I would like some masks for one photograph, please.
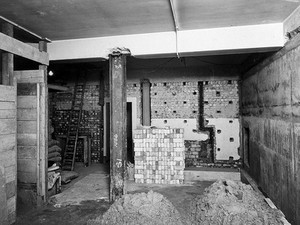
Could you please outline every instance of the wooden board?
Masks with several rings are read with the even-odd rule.
[[[20,41],[6,35],[2,33],[0,33],[0,50],[4,50],[5,51],[31,60],[40,63],[44,65],[49,65],[49,57],[47,53],[46,52],[42,52],[38,49]]]
[[[14,109],[8,110],[4,110],[0,109],[0,119],[14,119],[15,121],[16,117],[16,110]]]
[[[17,149],[17,158],[20,159],[36,159],[37,156],[36,155],[37,147],[35,146],[18,146]]]
[[[16,105],[15,102],[1,102],[0,100],[0,109],[3,110],[7,109],[10,110],[15,110],[16,109]]]
[[[18,159],[17,170],[18,171],[32,173],[36,178],[36,173],[37,169],[36,164],[36,159]]]
[[[1,119],[0,122],[0,134],[15,134],[16,132],[16,128],[15,119]]]
[[[18,121],[17,124],[17,128],[18,134],[36,134],[37,132],[37,122],[35,121]]]
[[[15,100],[15,87],[13,86],[0,85],[0,101],[10,102],[14,102]]]
[[[39,83],[44,82],[44,76],[43,71],[39,70],[28,70],[24,71],[14,71],[14,75],[17,79],[18,83]]]
[[[18,104],[17,105],[18,110],[19,108],[32,109],[37,107],[37,97],[35,96],[18,96],[17,99]]]
[[[27,121],[36,121],[37,116],[37,112],[36,109],[33,108],[29,109],[23,108],[19,108],[17,111],[17,118],[18,120]]]
[[[36,146],[37,142],[36,134],[17,134],[17,140],[18,146]]]
[[[16,144],[16,135],[14,134],[7,134],[5,135],[1,134],[0,137],[0,153],[8,150],[13,150],[15,148]]]

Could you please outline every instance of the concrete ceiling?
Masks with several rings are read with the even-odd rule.
[[[0,15],[44,37],[54,40],[59,40],[84,38],[110,36],[128,34],[136,34],[171,31],[175,29],[171,11],[171,6],[169,0],[73,0],[1,0]],[[188,30],[219,27],[248,25],[283,22],[300,4],[298,0],[192,0],[173,0],[180,30]]]

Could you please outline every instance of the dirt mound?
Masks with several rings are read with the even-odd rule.
[[[182,225],[181,218],[179,213],[172,204],[162,195],[152,191],[147,192],[149,193],[145,193],[129,194],[125,195],[120,199],[116,201],[102,217],[100,217],[93,221],[89,221],[88,224],[92,225],[107,225],[105,224],[114,225],[164,225],[168,224],[177,225]]]
[[[262,225],[275,224],[273,225],[282,224],[279,219],[282,217],[282,213],[276,209],[271,209],[264,200],[261,195],[254,191],[250,185],[246,185],[240,182],[229,181],[218,181],[207,188],[202,196],[198,196],[191,204],[191,220],[194,221],[193,224],[210,225],[248,225],[248,224]]]

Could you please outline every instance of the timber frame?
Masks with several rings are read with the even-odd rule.
[[[37,39],[37,35],[32,38],[36,42],[32,45],[23,42],[14,38],[14,28],[21,28],[15,24],[1,18],[2,28],[0,28],[0,48],[2,57],[2,71],[0,71],[0,84],[7,86],[14,86],[16,90],[19,83],[18,89],[24,85],[30,86],[34,88],[35,97],[35,101],[29,103],[33,106],[26,105],[28,101],[21,102],[24,97],[19,95],[15,110],[17,115],[15,118],[17,125],[15,128],[16,138],[15,143],[18,150],[14,160],[18,161],[18,167],[15,172],[15,183],[18,188],[18,198],[24,196],[28,196],[28,190],[35,195],[33,200],[30,200],[34,207],[42,205],[47,201],[47,185],[48,129],[48,97],[47,74],[47,67],[49,64],[49,56],[47,52],[47,43],[50,40],[42,39]],[[38,70],[14,71],[14,63],[13,56],[15,55],[22,57],[38,63],[40,68]],[[15,222],[16,211],[15,209],[13,219],[7,219],[7,225]],[[33,137],[32,142],[36,144],[26,146],[25,142],[29,143],[28,136]],[[19,194],[19,188],[27,190],[23,194]],[[28,134],[28,127],[35,132]],[[30,35],[34,34],[24,29],[23,31]],[[16,199],[14,203],[14,208],[16,208]],[[24,180],[20,182],[20,176]],[[17,90],[14,96],[17,97]],[[24,105],[29,109],[24,109]]]

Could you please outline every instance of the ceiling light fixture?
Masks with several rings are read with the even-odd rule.
[[[49,76],[53,76],[54,75],[53,71],[50,70],[48,73]]]

